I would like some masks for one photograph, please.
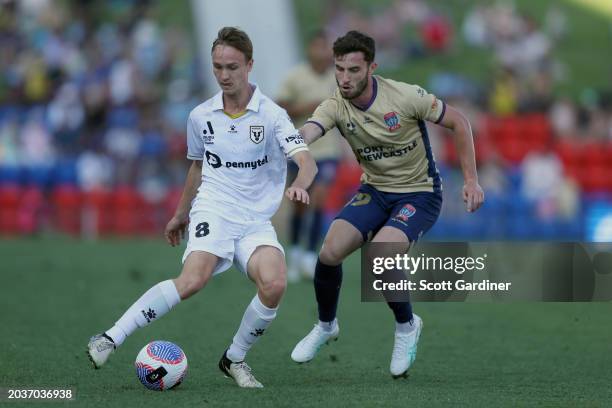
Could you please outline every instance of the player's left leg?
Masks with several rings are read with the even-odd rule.
[[[238,242],[236,246],[236,262],[242,270],[246,270],[249,277],[256,285],[258,290],[245,311],[242,320],[230,346],[222,358],[219,364],[220,369],[227,375],[235,379],[239,386],[249,388],[258,388],[262,387],[261,383],[255,379],[249,367],[245,362],[246,354],[263,334],[276,316],[277,309],[285,290],[287,284],[285,259],[280,245],[276,239],[276,235],[271,225],[263,225],[259,230],[247,236]]]
[[[229,221],[217,212],[209,210],[203,211],[199,208],[193,208],[190,213],[189,239],[183,257],[183,266],[180,274],[176,279],[163,281],[148,290],[129,307],[110,329],[91,338],[87,347],[87,353],[95,368],[99,368],[106,363],[112,353],[136,330],[146,326],[162,317],[172,309],[182,300],[186,299],[201,290],[213,275],[224,271],[231,267],[234,254],[234,238],[239,233],[240,226]],[[199,224],[207,227],[204,229],[196,228]]]
[[[395,317],[396,325],[394,344],[390,367],[391,374],[395,377],[404,376],[416,358],[417,346],[422,326],[422,320],[412,312],[412,307],[409,301],[402,302],[388,301],[387,303],[393,312]],[[372,242],[387,243],[394,243],[393,246],[376,248],[383,253],[376,253],[377,256],[394,258],[397,253],[403,253],[407,252],[410,246],[410,241],[404,232],[394,227],[389,226],[385,226],[377,233]],[[389,249],[389,253],[384,253],[385,249]]]
[[[396,243],[391,246],[381,246],[381,251],[387,250],[391,253],[376,255],[392,257],[399,253],[404,253],[408,251],[412,243],[416,242],[421,236],[431,228],[437,219],[441,208],[442,198],[439,193],[411,193],[402,195],[388,194],[387,198],[394,202],[389,219],[373,238],[373,242],[379,242]],[[405,376],[408,370],[416,358],[417,347],[423,325],[422,319],[412,312],[412,307],[409,301],[400,302],[388,301],[387,303],[393,312],[396,322],[395,338],[390,367],[390,371],[394,378]]]
[[[343,274],[342,265],[344,259],[359,248],[372,237],[373,231],[378,231],[388,218],[388,213],[379,197],[379,193],[368,185],[362,185],[357,193],[347,204],[333,222],[326,234],[319,256],[314,275],[314,287],[318,310],[318,321],[310,332],[297,343],[291,354],[292,360],[298,363],[304,363],[314,359],[321,346],[337,339],[339,335],[339,326],[336,316]]]

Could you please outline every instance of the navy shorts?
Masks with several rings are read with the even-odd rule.
[[[431,228],[437,219],[441,210],[442,200],[442,194],[433,192],[395,193],[382,192],[367,184],[362,184],[357,193],[335,218],[345,220],[357,228],[362,234],[364,242],[370,241],[383,226],[391,226],[399,229],[404,232],[411,242],[415,242],[426,232]]]

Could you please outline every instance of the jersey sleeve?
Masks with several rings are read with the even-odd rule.
[[[419,86],[409,85],[404,93],[405,100],[404,102],[408,115],[417,119],[438,123],[443,119],[446,109],[446,104],[434,95],[429,93]]]
[[[205,148],[202,140],[199,136],[199,133],[193,120],[192,115],[190,115],[187,122],[187,158],[193,160],[203,160]]]
[[[336,126],[336,122],[338,107],[338,103],[334,98],[330,98],[323,101],[315,110],[310,119],[308,119],[306,123],[312,123],[318,126],[322,130],[323,135],[328,131]]]
[[[274,133],[283,151],[287,157],[291,157],[301,151],[307,151],[308,148],[299,132],[295,128],[285,111],[278,116],[275,126]]]

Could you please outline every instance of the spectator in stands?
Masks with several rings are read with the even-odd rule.
[[[293,203],[290,224],[290,244],[288,268],[288,281],[293,282],[299,280],[300,274],[311,277],[316,263],[319,243],[324,234],[323,228],[323,211],[329,185],[333,183],[340,154],[340,135],[335,128],[318,144],[313,144],[309,149],[317,163],[319,171],[310,189],[310,207],[299,203]],[[320,103],[332,94],[336,86],[333,67],[332,51],[327,36],[322,32],[318,32],[310,39],[307,49],[307,61],[294,68],[286,77],[277,96],[278,103],[285,108],[293,120],[296,127],[302,126],[306,120]],[[290,180],[297,174],[297,166],[290,164]],[[306,237],[306,245],[300,244]]]

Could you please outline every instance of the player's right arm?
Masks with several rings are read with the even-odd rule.
[[[310,145],[312,143],[323,136],[323,132],[321,128],[315,124],[311,122],[306,122],[299,130],[299,132],[306,144]]]
[[[187,137],[187,158],[192,160],[186,179],[184,189],[174,215],[168,223],[164,231],[164,235],[168,243],[173,246],[179,245],[182,237],[184,237],[189,220],[189,213],[191,204],[196,195],[202,180],[202,161],[205,151],[203,142],[199,135],[198,126],[195,119],[195,109],[190,114],[187,123],[186,135]]]
[[[193,160],[188,172],[182,194],[173,217],[171,218],[166,227],[164,235],[167,241],[171,246],[175,246],[179,245],[182,237],[184,237],[189,220],[189,213],[192,202],[196,195],[201,182],[202,174],[202,160]]]
[[[336,115],[338,107],[337,101],[333,98],[329,98],[324,101],[316,108],[311,117],[299,130],[300,134],[308,146],[323,136],[328,131],[336,126]]]

